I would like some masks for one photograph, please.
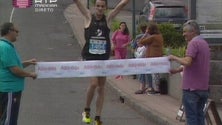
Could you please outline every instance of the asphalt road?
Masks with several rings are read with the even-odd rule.
[[[53,12],[36,12],[34,7],[26,9],[15,9],[12,14],[12,6],[10,0],[0,0],[0,23],[2,23],[10,20],[10,14],[13,23],[17,25],[19,29],[19,36],[18,40],[15,44],[23,60],[35,58],[39,61],[74,61],[80,59],[80,46],[73,36],[73,33],[63,14],[64,9],[73,1],[71,0],[61,0],[56,3],[57,7],[53,8]],[[20,110],[19,125],[85,125],[81,121],[81,115],[85,102],[85,93],[89,82],[89,78],[78,78],[56,79],[40,79],[34,80],[27,78],[26,81],[26,87],[22,99]],[[120,103],[119,98],[112,93],[107,88],[102,120],[105,125],[134,125],[138,124],[143,125],[156,125],[149,121],[148,121],[131,108],[124,104]],[[92,104],[92,112],[95,111],[95,101]],[[34,68],[32,67],[26,70],[34,70]]]

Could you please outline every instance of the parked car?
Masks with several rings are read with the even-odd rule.
[[[172,23],[175,27],[176,28],[180,28],[184,22],[186,22],[188,18],[187,17],[187,11],[186,6],[181,3],[169,1],[160,1],[154,0],[156,1],[151,1],[147,2],[143,8],[140,12],[140,13],[137,19],[137,24],[140,24],[146,22],[153,21],[159,23]]]

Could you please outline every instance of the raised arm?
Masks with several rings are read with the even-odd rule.
[[[114,18],[121,10],[125,5],[128,5],[126,4],[130,1],[128,0],[121,0],[113,10],[111,10],[111,11],[108,15],[107,20],[109,27],[111,24],[111,22]]]
[[[142,37],[139,41],[138,43],[144,45],[145,45],[149,44],[153,42],[153,36],[149,36],[151,37]]]
[[[81,0],[73,0],[80,11],[85,18],[85,27],[88,26],[91,20],[91,14],[90,10],[86,8],[87,7],[83,5],[80,1]]]

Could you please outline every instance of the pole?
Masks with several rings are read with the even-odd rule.
[[[132,17],[132,33],[133,39],[134,39],[136,35],[136,31],[135,20],[135,0],[132,0],[132,6],[133,10]]]
[[[89,10],[89,0],[87,0],[87,7]]]

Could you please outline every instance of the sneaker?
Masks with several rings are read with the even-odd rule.
[[[120,76],[116,76],[115,79],[119,80],[123,79],[123,76],[119,75]]]
[[[120,79],[121,76],[119,75],[114,78],[116,79]]]
[[[148,89],[147,87],[147,92],[153,92],[155,90],[151,87],[149,87]]]
[[[94,123],[94,125],[102,125],[102,121],[98,120],[95,120]]]
[[[146,89],[142,90],[138,90],[134,93],[137,94],[145,94],[146,93]]]
[[[149,90],[148,95],[155,95],[153,94],[157,95],[160,95],[160,92],[158,91],[150,91]]]
[[[90,124],[91,122],[90,113],[88,112],[83,112],[82,115],[82,122],[87,123],[85,124]]]

